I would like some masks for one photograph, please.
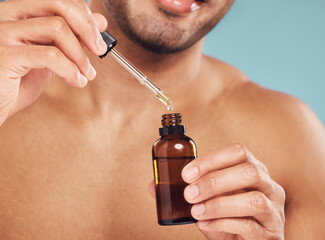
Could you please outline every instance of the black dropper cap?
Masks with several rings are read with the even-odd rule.
[[[109,53],[110,50],[114,48],[117,43],[116,39],[106,31],[104,31],[104,32],[100,34],[102,35],[103,39],[107,46],[107,50],[106,53],[98,57],[103,58]]]

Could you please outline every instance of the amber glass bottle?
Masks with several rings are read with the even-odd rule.
[[[191,206],[184,198],[184,190],[187,184],[183,180],[181,176],[181,171],[185,165],[197,157],[196,147],[194,141],[185,135],[185,126],[180,124],[182,120],[180,113],[174,113],[172,114],[166,114],[162,116],[162,127],[159,131],[161,138],[156,141],[153,146],[152,151],[154,170],[154,177],[156,193],[156,201],[158,221],[159,225],[174,225],[192,223],[197,221],[192,217],[190,212]]]

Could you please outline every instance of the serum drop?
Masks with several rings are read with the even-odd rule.
[[[161,138],[156,141],[153,145],[152,152],[154,172],[154,178],[156,194],[156,201],[158,221],[159,225],[177,225],[197,222],[197,220],[192,217],[190,211],[192,206],[184,199],[184,190],[187,185],[183,180],[181,176],[181,172],[185,165],[197,157],[196,146],[193,140],[185,135],[185,126],[181,124],[182,118],[179,113],[174,113],[170,114],[166,114],[162,116],[162,126],[159,130]]]

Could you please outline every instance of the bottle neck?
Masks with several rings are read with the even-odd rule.
[[[185,126],[181,124],[182,120],[181,114],[179,113],[173,113],[171,114],[164,114],[162,117],[162,128],[159,129],[159,133],[162,137],[170,135],[179,134],[183,134],[187,131],[185,131]]]

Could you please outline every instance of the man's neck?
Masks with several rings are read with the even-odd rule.
[[[136,67],[147,76],[169,96],[170,96],[177,108],[175,110],[180,111],[179,107],[185,102],[184,99],[189,103],[188,94],[194,88],[199,85],[198,81],[201,69],[203,39],[190,48],[180,53],[164,55],[155,54],[144,49],[126,37],[125,35],[107,12],[102,1],[92,1],[89,8],[94,12],[103,14],[108,19],[108,31],[117,39],[118,43],[115,49],[127,58]],[[78,103],[93,106],[106,112],[104,108],[114,111],[118,108],[131,108],[138,112],[144,109],[159,109],[160,113],[166,111],[163,107],[146,88],[141,86],[139,82],[112,58],[109,53],[103,60],[88,51],[90,60],[97,72],[96,79],[81,90],[77,89],[65,91],[69,94],[69,99],[75,99]]]

